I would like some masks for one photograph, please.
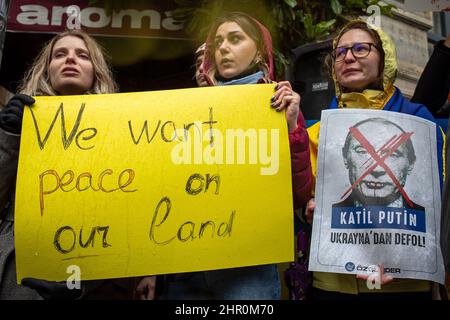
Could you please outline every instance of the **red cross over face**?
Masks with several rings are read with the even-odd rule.
[[[349,174],[349,179],[352,186],[346,194],[353,189],[353,191],[362,204],[369,205],[388,205],[403,195],[407,202],[411,202],[403,189],[408,175],[413,168],[414,164],[408,156],[408,150],[404,142],[408,140],[412,133],[405,133],[395,126],[387,122],[383,123],[375,122],[366,122],[357,127],[350,128],[350,132],[351,136],[348,150],[344,156],[344,162]]]

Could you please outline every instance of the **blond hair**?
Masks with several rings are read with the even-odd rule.
[[[104,50],[93,38],[83,31],[79,30],[69,30],[59,34],[54,37],[46,44],[25,74],[22,80],[18,92],[33,96],[49,96],[58,95],[51,84],[48,69],[50,63],[52,59],[52,53],[55,43],[59,40],[67,36],[74,36],[83,40],[89,52],[90,57],[94,70],[94,79],[92,87],[85,94],[101,94],[118,92],[117,85],[113,78],[111,70],[106,60]]]

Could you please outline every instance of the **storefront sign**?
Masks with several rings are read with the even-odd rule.
[[[94,35],[138,37],[177,39],[186,39],[187,37],[183,30],[183,25],[173,19],[173,11],[177,5],[170,1],[146,1],[134,2],[127,7],[118,11],[108,12],[105,8],[94,5],[89,5],[87,0],[63,0],[58,2],[46,0],[18,0],[11,3],[7,30],[13,32],[58,33],[67,29],[80,28]]]

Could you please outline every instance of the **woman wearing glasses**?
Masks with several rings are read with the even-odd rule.
[[[381,30],[372,26],[361,20],[351,22],[343,28],[333,42],[333,48],[329,62],[335,84],[336,96],[331,103],[329,109],[344,108],[356,108],[386,110],[414,115],[437,123],[425,106],[412,103],[405,99],[399,89],[394,86],[397,73],[396,51],[392,40]],[[312,296],[317,299],[400,299],[404,298],[413,299],[431,299],[431,282],[405,279],[392,281],[391,277],[384,275],[382,270],[381,275],[382,290],[369,290],[366,284],[367,277],[341,274],[317,272],[314,273]],[[316,174],[319,131],[320,122],[308,129],[310,141],[311,161],[314,178]],[[442,186],[442,167],[443,133],[437,124],[437,138],[440,178]],[[307,203],[306,218],[311,224],[315,205],[314,198]]]

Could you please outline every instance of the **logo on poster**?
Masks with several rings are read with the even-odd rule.
[[[352,272],[355,268],[355,264],[351,262],[347,262],[345,265],[345,269],[350,272]]]

